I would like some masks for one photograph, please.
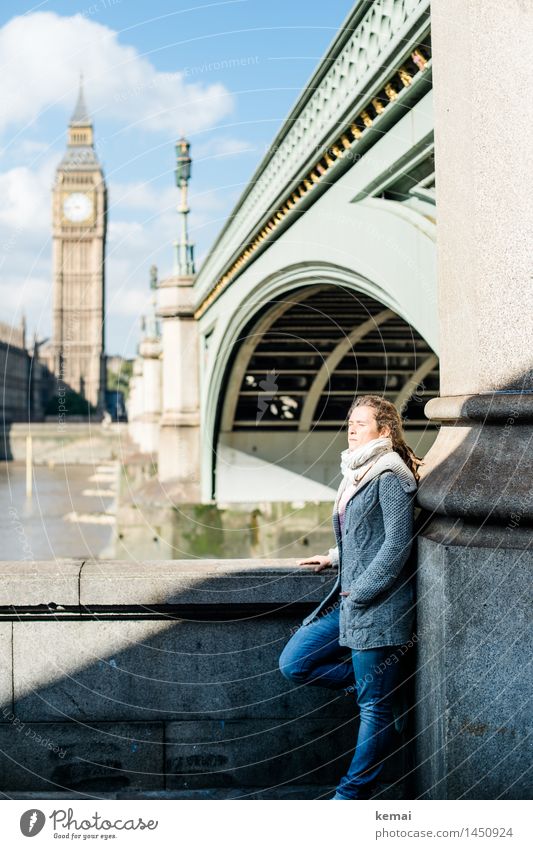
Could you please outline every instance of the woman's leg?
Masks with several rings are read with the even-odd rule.
[[[355,681],[354,672],[350,649],[339,646],[339,608],[337,607],[308,624],[300,626],[285,646],[279,658],[279,667],[284,677],[293,682],[316,685],[336,689],[353,686]]]
[[[393,748],[395,741],[399,739],[394,726],[393,704],[398,694],[403,675],[402,656],[396,651],[399,647],[388,646],[351,652],[356,682],[357,699],[360,715],[360,722],[355,753],[347,773],[337,785],[335,798],[358,799],[370,798],[375,785],[381,774],[385,760]]]

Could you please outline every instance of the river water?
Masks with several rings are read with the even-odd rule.
[[[0,560],[48,560],[58,558],[113,558],[116,504],[119,468],[117,463],[105,462],[100,465],[77,465],[33,466],[33,493],[29,498],[26,494],[26,472],[24,463],[3,461],[0,465]]]

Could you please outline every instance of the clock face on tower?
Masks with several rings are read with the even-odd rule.
[[[89,196],[81,192],[74,192],[65,197],[63,203],[63,212],[66,219],[74,223],[82,222],[86,220],[92,215],[93,209],[93,202]]]

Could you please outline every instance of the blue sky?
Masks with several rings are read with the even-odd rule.
[[[139,317],[148,300],[148,267],[156,261],[162,277],[172,272],[172,239],[176,227],[173,144],[182,131],[190,139],[193,166],[190,196],[192,236],[199,265],[297,97],[355,2],[351,0],[331,0],[327,3],[235,0],[219,3],[115,0],[64,0],[27,5],[3,1],[0,19],[0,64],[4,102],[0,110],[0,320],[17,323],[23,310],[27,316],[29,332],[47,338],[51,325],[51,292],[50,194],[55,168],[64,150],[67,124],[76,99],[79,71],[84,71],[87,104],[94,120],[98,154],[103,164],[109,191],[109,216],[106,309],[106,347],[109,354],[133,355],[138,341]]]

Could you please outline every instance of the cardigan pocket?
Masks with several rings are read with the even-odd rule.
[[[347,598],[348,604],[348,612],[349,626],[355,630],[366,628],[374,622],[374,610],[365,605],[358,604]]]

